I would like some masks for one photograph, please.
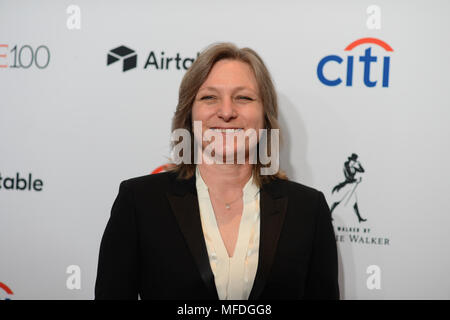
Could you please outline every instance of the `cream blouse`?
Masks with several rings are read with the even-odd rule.
[[[222,239],[217,223],[207,187],[197,167],[196,172],[196,183],[202,227],[212,271],[214,275],[217,292],[220,300],[248,300],[252,288],[256,273],[258,262],[260,227],[260,203],[259,188],[253,182],[252,176],[243,189],[243,210],[240,222],[238,236],[233,256],[230,258]]]

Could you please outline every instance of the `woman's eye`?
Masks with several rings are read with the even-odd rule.
[[[241,100],[244,100],[253,101],[253,99],[247,96],[238,96],[237,98]]]
[[[210,100],[214,98],[214,96],[204,96],[199,100]]]

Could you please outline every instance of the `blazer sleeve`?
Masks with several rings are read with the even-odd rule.
[[[125,181],[120,184],[119,192],[112,207],[111,214],[101,241],[95,289],[95,300],[130,299],[137,299],[138,295],[138,241],[135,212],[135,207],[132,193]]]
[[[334,231],[331,220],[331,214],[328,205],[322,192],[320,192],[317,206],[315,232],[313,242],[313,246],[305,290],[305,299],[339,299],[338,270],[337,248]]]

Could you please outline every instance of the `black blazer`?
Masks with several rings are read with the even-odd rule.
[[[214,278],[210,265],[201,225],[195,179],[179,180],[173,171],[130,179],[122,182],[101,242],[95,291],[95,299],[137,299],[138,295],[143,299],[218,299]],[[260,191],[260,234],[259,257],[256,276],[249,299],[339,299],[337,250],[330,212],[323,194],[316,190],[294,182],[278,179],[263,186]]]

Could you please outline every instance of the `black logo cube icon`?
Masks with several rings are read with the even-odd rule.
[[[114,63],[122,59],[123,59],[123,72],[127,71],[136,67],[137,63],[137,55],[134,50],[133,50],[123,45],[109,51],[107,57],[107,65],[113,64]]]

